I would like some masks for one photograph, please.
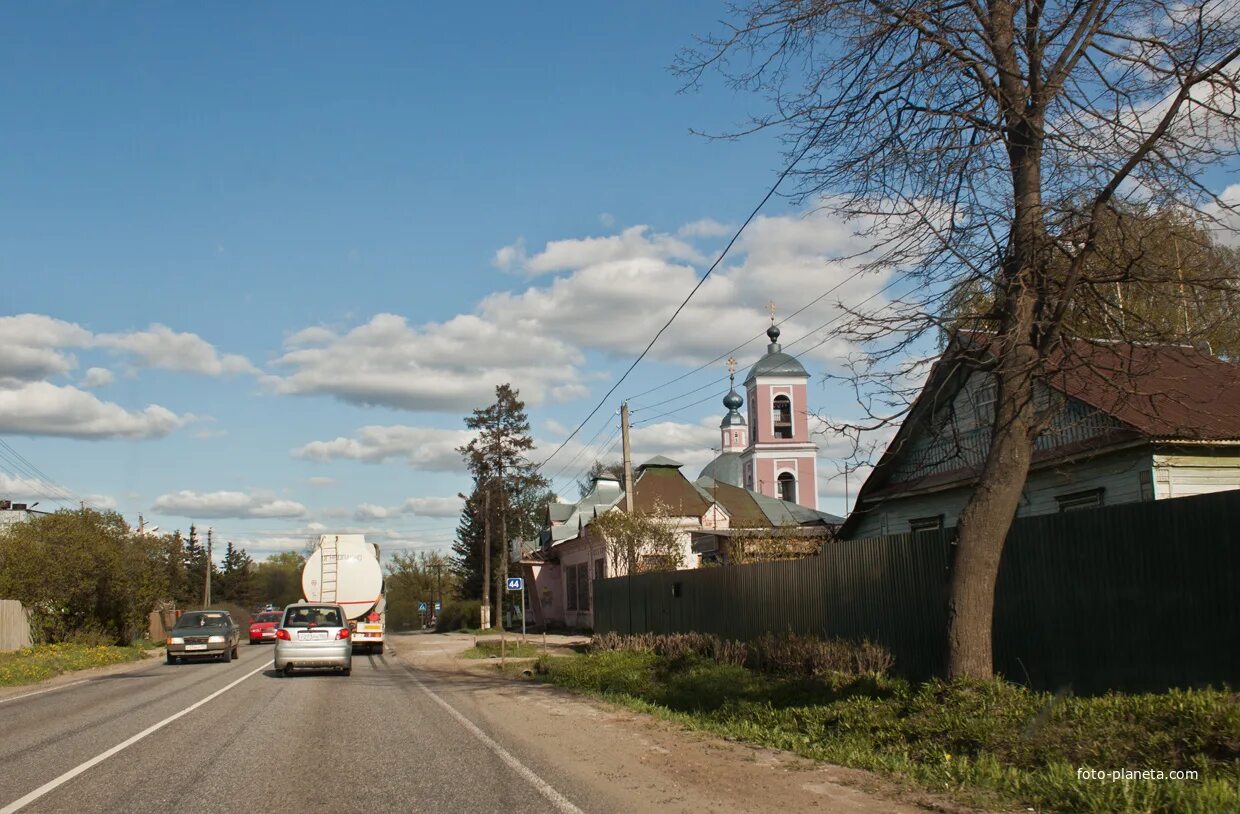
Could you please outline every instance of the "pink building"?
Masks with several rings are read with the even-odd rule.
[[[744,382],[747,394],[749,431],[746,445],[740,457],[743,487],[767,496],[817,510],[817,446],[810,439],[807,398],[808,373],[796,358],[782,352],[779,342],[780,329],[773,324],[766,332],[771,341],[766,354],[750,370]],[[725,427],[725,454],[742,434],[730,435]]]

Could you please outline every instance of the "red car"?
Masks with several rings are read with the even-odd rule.
[[[251,645],[265,641],[275,642],[277,629],[282,618],[282,613],[278,611],[258,613],[251,621],[249,627],[249,641]]]

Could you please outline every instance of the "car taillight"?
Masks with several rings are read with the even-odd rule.
[[[347,628],[341,628],[337,634],[337,639],[348,639],[350,636],[350,630]]]
[[[291,641],[291,637],[288,630],[280,628],[276,632],[276,638],[287,641]]]

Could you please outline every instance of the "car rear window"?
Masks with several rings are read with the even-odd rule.
[[[280,622],[282,615],[276,611],[275,613],[264,613],[258,614],[255,618],[255,622],[264,623],[272,622],[276,623]]]
[[[311,607],[303,607],[291,608],[286,612],[283,623],[284,628],[294,628],[316,626],[341,627],[343,623],[339,609],[334,607]]]

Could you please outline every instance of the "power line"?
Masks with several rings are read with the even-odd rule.
[[[816,143],[828,120],[826,118],[795,159],[785,167],[769,190],[736,231],[716,259],[703,275],[665,323],[655,334],[644,349],[583,420],[555,450],[534,469],[541,470],[550,460],[556,456],[609,399],[677,317],[722,261],[747,227],[774,194],[783,181]]]
[[[725,376],[710,381],[698,387],[662,401],[643,406],[642,408],[633,410],[634,414],[655,407],[674,402],[726,381],[730,378]],[[790,349],[837,322],[845,316],[845,312],[840,312],[826,322],[812,329],[793,341],[782,346],[784,350]],[[893,278],[888,283],[857,303],[856,307],[860,307],[900,282],[899,278]],[[664,412],[651,418],[641,420],[636,424],[647,423],[656,418],[676,413],[712,398],[708,396],[684,407]],[[798,354],[793,354],[794,358],[799,358],[820,347],[833,337],[829,336],[810,346]],[[667,383],[673,383],[677,379]]]
[[[629,402],[682,380],[724,359],[759,339],[766,334],[765,329],[744,342],[696,368],[628,398]],[[865,271],[864,267],[860,267],[806,304],[774,323],[776,325],[782,325],[799,315],[856,278]],[[654,405],[642,405],[643,410],[667,402],[660,402]]]
[[[62,504],[77,500],[72,492],[54,481],[3,439],[0,439],[0,455],[27,484],[40,497]],[[51,490],[50,495],[43,487]]]

